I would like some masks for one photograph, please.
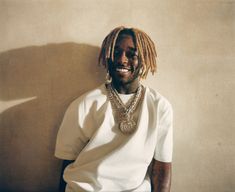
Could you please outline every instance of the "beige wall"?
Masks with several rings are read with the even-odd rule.
[[[235,41],[234,37],[235,19],[235,0],[183,0],[179,1],[173,0],[158,1],[154,0],[141,1],[137,0],[124,1],[118,0],[59,0],[0,0],[0,108],[1,112],[0,121],[0,191],[57,191],[61,162],[53,157],[56,134],[64,112],[68,104],[79,95],[103,82],[104,70],[96,65],[99,47],[105,35],[113,28],[120,25],[134,26],[142,29],[148,33],[156,43],[158,51],[158,74],[150,77],[143,83],[158,90],[170,100],[174,108],[174,160],[172,192],[232,192],[235,188],[235,129],[234,125],[235,105],[234,99],[235,91]]]

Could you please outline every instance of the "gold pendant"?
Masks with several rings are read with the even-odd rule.
[[[122,133],[126,134],[130,134],[133,133],[136,128],[136,123],[130,116],[129,118],[127,117],[123,118],[125,117],[123,117],[120,122],[119,125],[119,127]]]
[[[108,96],[110,100],[112,106],[115,111],[116,115],[116,119],[119,124],[119,128],[122,133],[128,135],[128,134],[132,134],[136,129],[137,124],[134,120],[132,115],[136,108],[142,97],[142,89],[143,91],[141,84],[138,88],[137,91],[132,99],[132,100],[129,106],[125,106],[125,105],[120,98],[116,90],[112,87],[111,83],[110,83],[106,85],[106,87],[108,92]]]

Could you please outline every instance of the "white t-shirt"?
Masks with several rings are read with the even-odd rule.
[[[76,161],[65,168],[64,174],[64,178],[67,183],[66,192],[91,191],[101,191],[105,192],[122,191],[151,191],[150,179],[147,173],[148,166],[153,158],[159,161],[166,162],[171,162],[172,158],[172,126],[173,114],[171,105],[163,96],[146,86],[145,93],[142,104],[139,106],[138,113],[134,113],[134,118],[137,122],[137,127],[134,133],[130,135],[124,135],[119,129],[114,117],[111,104],[107,96],[105,85],[103,83],[100,87],[81,96],[71,103],[66,112],[57,136],[55,156],[61,159],[72,160]]]

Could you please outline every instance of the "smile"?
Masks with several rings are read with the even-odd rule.
[[[129,68],[116,68],[116,70],[117,72],[126,73],[132,70]]]

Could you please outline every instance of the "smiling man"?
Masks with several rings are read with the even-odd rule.
[[[112,83],[115,88],[120,93],[128,94],[129,93],[134,93],[139,85],[139,76],[140,72],[141,64],[138,60],[138,54],[134,41],[133,36],[135,35],[129,30],[122,30],[119,34],[115,44],[114,51],[113,56],[112,54],[113,60],[109,58],[108,69],[113,81]]]
[[[111,31],[106,37],[103,42],[100,53],[99,62],[105,66],[107,71],[106,83],[94,90],[81,96],[72,103],[67,110],[57,136],[55,156],[65,160],[64,165],[63,178],[67,184],[66,188],[66,192],[94,191],[113,192],[131,191],[140,192],[146,191],[163,192],[169,192],[171,181],[172,141],[172,124],[173,114],[171,105],[162,95],[150,88],[143,86],[139,81],[145,78],[150,70],[153,74],[156,70],[156,52],[154,44],[148,35],[140,30],[133,28],[118,27]]]

